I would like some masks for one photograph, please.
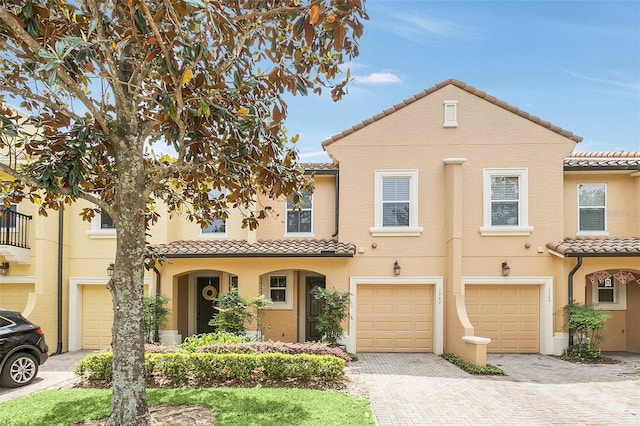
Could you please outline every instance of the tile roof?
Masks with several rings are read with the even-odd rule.
[[[548,249],[565,257],[640,257],[640,237],[629,237],[627,238],[566,238],[561,242],[550,242],[546,244]]]
[[[304,163],[300,163],[302,167],[303,167],[305,171],[338,171],[338,165],[334,163],[327,162],[323,163],[317,162],[308,162]]]
[[[496,98],[463,82],[453,79],[448,79],[409,98],[404,100],[390,108],[346,130],[323,141],[321,146],[325,147],[348,135],[369,125],[395,112],[448,85],[453,85],[513,113],[555,132],[576,142],[581,142],[583,138],[550,123]]]
[[[597,169],[598,170],[640,170],[640,151],[633,151],[629,152],[621,151],[615,152],[574,152],[564,159],[564,171]]]
[[[343,243],[332,240],[314,239],[263,240],[252,243],[245,240],[228,240],[204,239],[202,240],[179,240],[164,244],[158,244],[153,247],[156,251],[170,258],[183,257],[353,257],[356,251],[354,243]]]

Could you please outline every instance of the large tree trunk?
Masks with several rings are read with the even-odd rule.
[[[147,425],[151,423],[147,405],[144,362],[143,308],[145,232],[144,212],[147,199],[143,198],[145,176],[141,157],[131,153],[118,158],[119,172],[114,211],[116,212],[117,250],[114,273],[109,285],[113,298],[114,319],[112,333],[113,364],[112,401],[111,412],[106,425],[133,426]]]

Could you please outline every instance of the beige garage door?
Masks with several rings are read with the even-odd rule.
[[[492,340],[487,349],[490,352],[517,353],[539,353],[540,321],[540,307],[539,286],[533,285],[514,286],[510,285],[466,285],[465,289],[467,310],[469,318],[474,327],[476,336],[488,337]]]
[[[366,285],[362,284],[357,286],[357,321],[356,328],[357,340],[356,344],[358,352],[433,352],[433,285]]]
[[[111,344],[111,331],[113,318],[112,303],[112,297],[106,286],[100,285],[84,285],[82,289],[82,349],[100,349],[109,348]]]

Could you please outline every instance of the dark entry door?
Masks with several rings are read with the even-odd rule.
[[[214,328],[207,323],[214,317],[217,312],[211,299],[217,297],[220,289],[219,281],[219,277],[197,277],[196,285],[197,297],[197,311],[196,334],[213,332]]]
[[[322,312],[319,302],[314,299],[311,293],[312,288],[317,287],[326,288],[325,277],[306,277],[306,317],[305,326],[306,332],[305,337],[305,341],[320,341],[322,336],[320,332],[316,328],[317,318]]]

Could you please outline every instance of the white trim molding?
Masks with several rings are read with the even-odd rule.
[[[528,168],[485,168],[483,171],[483,226],[479,227],[481,236],[527,236],[535,229],[529,225],[528,204]],[[495,176],[498,177],[518,177],[518,221],[517,225],[492,225],[491,190],[491,178]]]
[[[371,236],[420,236],[424,228],[418,225],[418,208],[419,202],[418,179],[418,169],[393,169],[391,170],[375,170],[374,175],[374,225],[370,229]],[[392,177],[409,178],[409,222],[408,226],[383,226],[383,180],[386,178],[394,178]]]
[[[555,354],[554,347],[553,322],[553,277],[549,276],[508,277],[499,276],[491,277],[485,277],[463,276],[461,280],[463,295],[467,285],[533,285],[540,286],[540,353],[545,354]]]
[[[433,338],[433,352],[437,355],[443,354],[444,348],[444,280],[442,276],[393,277],[371,277],[355,276],[350,278],[350,291],[351,295],[350,300],[349,334],[344,336],[342,341],[346,346],[349,352],[355,353],[357,338],[356,332],[357,316],[357,288],[359,284],[376,285],[434,285]]]

